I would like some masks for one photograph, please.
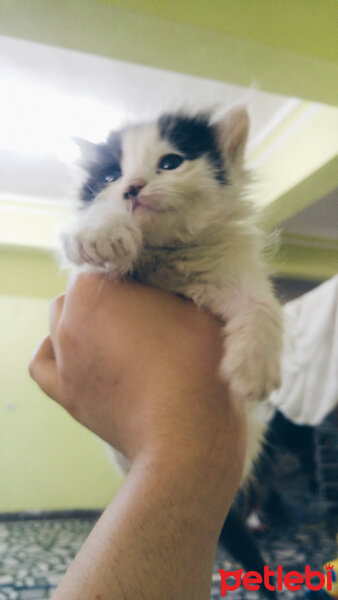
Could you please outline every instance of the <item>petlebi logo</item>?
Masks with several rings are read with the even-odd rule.
[[[309,564],[305,568],[305,575],[295,570],[284,573],[283,568],[280,564],[275,571],[271,569],[266,565],[264,568],[264,572],[263,576],[255,571],[248,571],[243,575],[244,570],[240,569],[235,571],[227,571],[223,569],[219,569],[221,580],[221,597],[225,597],[227,593],[238,589],[242,585],[247,591],[258,591],[263,586],[270,591],[281,591],[285,588],[290,591],[299,591],[304,584],[310,591],[318,591],[324,588],[328,591],[332,591],[332,586],[333,576],[332,578],[333,565],[328,564],[325,566],[326,572],[326,577],[321,571],[311,571]],[[316,577],[316,582],[311,581]]]

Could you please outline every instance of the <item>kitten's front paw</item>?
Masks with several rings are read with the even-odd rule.
[[[220,372],[221,378],[227,382],[231,391],[235,396],[247,401],[256,401],[261,400],[269,396],[273,390],[277,388],[281,385],[280,363],[280,345],[272,343],[263,346],[250,341],[246,343],[242,340],[229,336],[226,340],[226,352],[220,364]]]
[[[62,234],[61,241],[65,255],[67,256],[68,260],[77,265],[87,264],[100,269],[104,269],[116,277],[122,276],[131,271],[135,265],[142,243],[142,234],[138,227],[130,223],[121,222],[114,223],[110,228],[93,228],[89,226],[74,231],[70,231]]]

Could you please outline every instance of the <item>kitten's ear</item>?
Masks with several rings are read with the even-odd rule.
[[[80,165],[85,168],[90,164],[97,160],[98,150],[99,145],[79,137],[72,137],[73,142],[77,145],[81,153],[79,161]]]
[[[221,145],[224,150],[226,158],[232,163],[242,162],[249,131],[249,116],[247,110],[244,106],[237,106],[230,110],[217,124],[219,132]]]

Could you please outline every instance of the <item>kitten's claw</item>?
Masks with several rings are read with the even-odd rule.
[[[229,348],[220,365],[220,375],[222,379],[228,383],[231,391],[235,396],[247,401],[256,401],[265,399],[277,388],[281,385],[280,366],[279,351],[274,355],[268,354],[264,356],[258,349],[253,348],[245,353],[238,354],[229,347]]]
[[[142,234],[138,227],[131,223],[116,223],[108,229],[100,228],[99,230],[88,226],[74,231],[70,231],[62,234],[61,241],[64,252],[69,261],[77,265],[87,264],[100,269],[104,269],[117,277],[125,275],[132,270],[138,257],[142,242]]]
[[[268,397],[273,391],[281,385],[281,356],[282,334],[281,323],[279,319],[280,310],[278,306],[273,318],[265,318],[264,324],[257,319],[258,326],[246,328],[242,319],[230,321],[225,329],[225,353],[220,365],[220,377],[227,382],[232,392],[238,397],[251,401],[257,401]]]

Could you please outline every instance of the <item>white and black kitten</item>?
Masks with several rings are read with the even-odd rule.
[[[224,322],[224,355],[220,365],[220,376],[227,381],[232,393],[246,402],[248,415],[248,446],[244,477],[248,472],[260,448],[262,428],[255,416],[256,401],[266,397],[280,382],[280,356],[282,340],[282,311],[272,292],[263,259],[264,236],[254,223],[252,208],[244,196],[246,176],[243,164],[243,155],[248,133],[249,119],[245,109],[237,106],[220,119],[208,113],[167,113],[155,121],[128,126],[109,135],[106,142],[97,144],[81,141],[82,163],[86,176],[80,195],[82,206],[68,230],[62,236],[63,250],[69,261],[76,265],[86,264],[97,270],[104,271],[114,278],[129,276],[149,285],[183,295],[216,315]]]

